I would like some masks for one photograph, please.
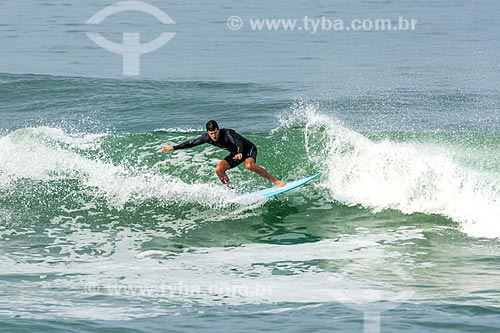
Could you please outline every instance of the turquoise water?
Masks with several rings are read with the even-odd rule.
[[[85,21],[109,2],[1,1],[0,50],[0,324],[1,332],[244,332],[267,331],[300,332],[499,332],[500,140],[497,21],[500,6],[494,2],[335,2],[261,3],[149,2],[166,11],[176,22],[174,39],[161,49],[142,58],[140,77],[122,77],[120,56],[102,50],[85,37]],[[258,145],[258,163],[287,182],[321,172],[322,176],[299,190],[262,202],[244,195],[271,185],[241,166],[228,173],[237,191],[227,191],[218,181],[213,168],[226,153],[208,145],[164,155],[160,148],[201,135],[206,120],[215,118],[222,127],[233,128]],[[321,15],[345,18],[418,18],[416,32],[260,32],[228,30],[225,20],[232,15],[244,17],[294,17]],[[122,32],[134,28],[153,40],[164,27],[145,14],[121,13],[97,29],[118,41]]]

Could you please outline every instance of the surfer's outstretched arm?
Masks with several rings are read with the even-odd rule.
[[[195,139],[187,141],[178,145],[172,146],[164,146],[163,148],[163,152],[167,152],[169,151],[182,149],[191,148],[208,142],[209,138],[207,134],[203,134],[203,135]]]

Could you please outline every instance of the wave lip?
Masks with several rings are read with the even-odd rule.
[[[376,212],[388,209],[398,210],[405,214],[421,213],[442,215],[458,222],[460,229],[469,236],[493,238],[500,237],[500,175],[491,175],[462,165],[452,158],[452,153],[443,148],[438,150],[431,149],[423,143],[403,143],[391,141],[387,139],[377,142],[346,127],[335,117],[318,112],[317,107],[311,104],[299,103],[289,114],[281,119],[281,128],[287,128],[299,123],[305,125],[305,143],[309,159],[326,171],[323,184],[327,189],[331,198],[348,205],[360,205],[371,209]]]

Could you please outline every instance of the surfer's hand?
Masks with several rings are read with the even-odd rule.
[[[233,159],[238,160],[240,160],[242,157],[242,153],[240,153],[236,154],[233,158]]]
[[[163,148],[163,152],[166,152],[174,150],[173,147],[174,146],[164,146]]]

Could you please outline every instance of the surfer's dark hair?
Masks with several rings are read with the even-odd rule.
[[[206,123],[206,130],[209,131],[214,131],[218,129],[219,129],[219,127],[216,121],[215,120],[211,120]]]

